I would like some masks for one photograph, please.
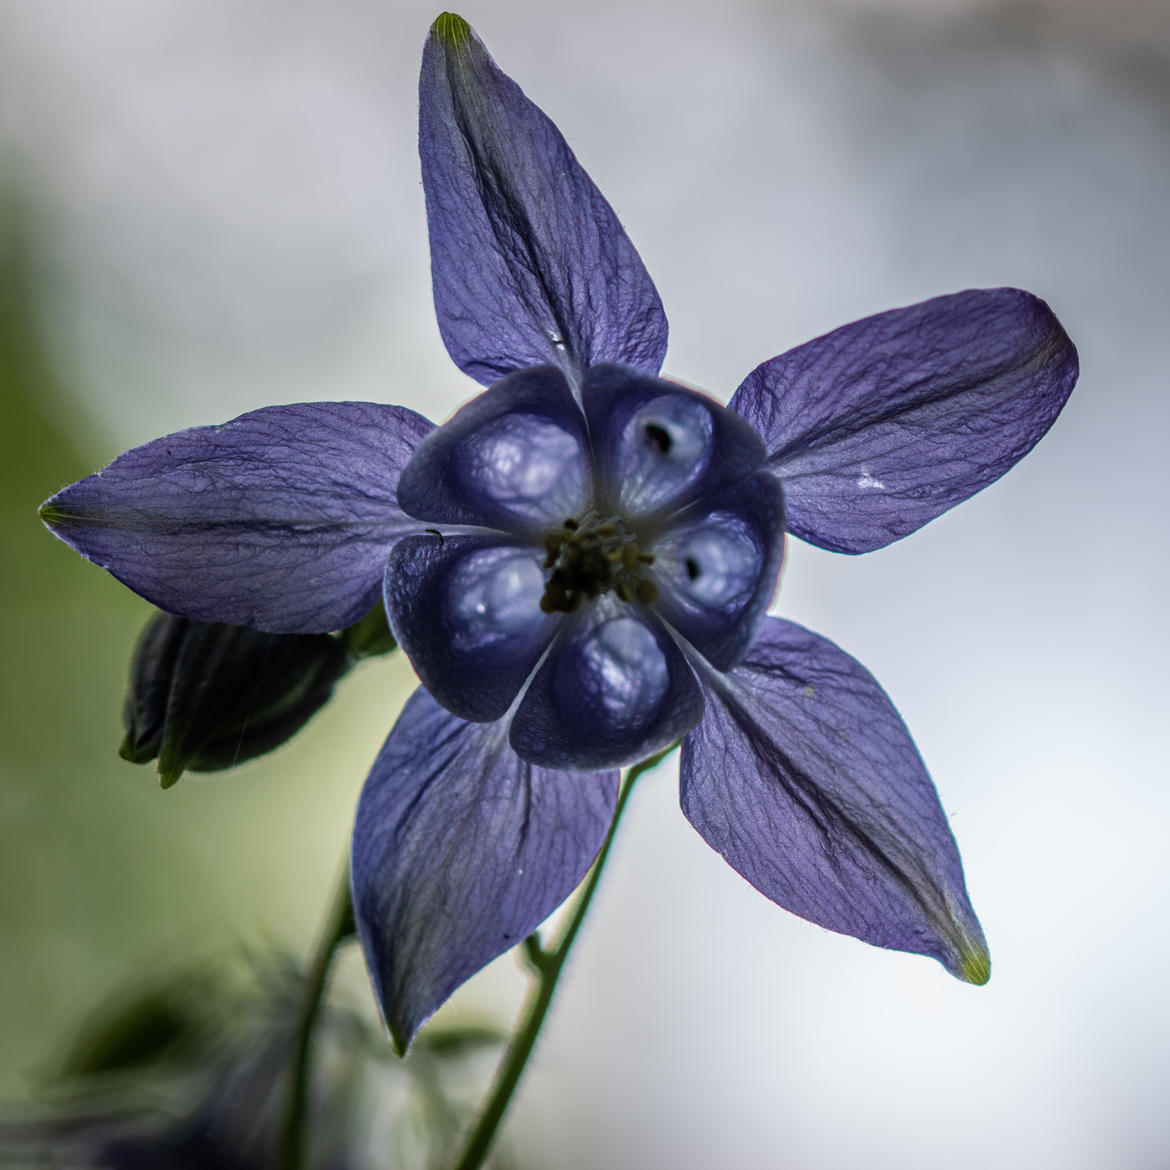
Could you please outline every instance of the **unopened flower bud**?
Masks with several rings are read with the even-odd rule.
[[[290,738],[330,699],[334,685],[354,662],[343,638],[330,635],[275,635],[232,625],[200,622],[159,612],[146,625],[135,649],[123,714],[126,736],[119,753],[130,762],[145,763],[157,757],[162,787],[171,787],[185,770],[219,771],[272,750]]]

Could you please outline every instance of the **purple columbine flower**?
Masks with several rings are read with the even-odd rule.
[[[383,595],[393,631],[422,679],[375,762],[356,812],[352,894],[368,967],[391,1035],[400,1049],[462,981],[533,931],[574,889],[595,857],[614,810],[619,769],[681,739],[681,807],[700,834],[764,895],[803,917],[874,944],[933,956],[956,976],[980,984],[990,973],[984,937],[967,897],[959,857],[930,779],[897,712],[871,675],[828,640],[766,613],[778,579],[785,530],[825,549],[858,554],[896,541],[998,478],[1033,446],[1056,418],[1077,377],[1076,350],[1045,303],[1013,288],[964,292],[858,321],[756,367],[726,406],[660,377],[668,326],[654,286],[612,211],[553,125],[497,67],[463,19],[447,14],[436,20],[424,52],[420,90],[420,144],[438,325],[454,362],[489,388],[439,428],[403,407],[333,402],[256,410],[222,426],[191,429],[135,449],[49,500],[42,513],[57,535],[163,609],[186,617],[291,633],[327,632],[355,622]]]

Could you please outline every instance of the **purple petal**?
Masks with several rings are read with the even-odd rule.
[[[543,551],[504,544],[492,536],[407,536],[393,548],[385,572],[385,599],[393,633],[427,689],[446,708],[461,718],[479,722],[497,720],[505,714],[551,639],[560,619],[541,612],[540,601],[545,585],[541,562]]]
[[[464,20],[446,13],[436,20],[425,47],[420,82],[420,152],[430,237],[434,298],[441,334],[450,355],[462,370],[486,385],[512,370],[556,361],[576,378],[593,362],[621,361],[657,372],[665,354],[668,326],[654,285],[608,203],[582,169],[556,127],[497,66]]]
[[[754,642],[777,587],[784,546],[784,510],[779,481],[765,472],[760,472],[694,504],[650,549],[654,559],[652,573],[659,590],[656,611],[721,671],[736,666]]]
[[[538,530],[559,525],[568,516],[580,516],[590,487],[584,421],[562,373],[550,366],[516,371],[473,399],[423,442],[399,481],[398,498],[404,510],[420,519],[436,523],[482,525],[512,531]]]
[[[543,766],[590,770],[618,767],[643,759],[677,741],[699,720],[703,709],[702,695],[693,673],[676,643],[662,628],[609,598],[603,598],[564,623],[562,631],[520,702],[509,733],[512,746],[520,757]]]
[[[387,553],[396,538],[421,527],[397,506],[397,477],[432,424],[418,414],[400,407],[363,403],[319,403],[260,409],[219,426],[191,428],[126,452],[100,472],[62,490],[42,505],[41,516],[57,536],[160,608],[187,618],[253,627],[272,633],[315,633],[341,628],[359,619],[377,603]]]
[[[765,896],[808,920],[879,946],[933,956],[957,976],[974,983],[986,982],[990,969],[984,937],[967,897],[959,856],[932,784],[902,720],[879,685],[862,666],[830,642],[794,624],[768,618],[762,636],[740,667],[725,676],[711,676],[704,719],[682,744],[681,801],[685,814],[708,843]]]
[[[766,455],[758,435],[735,413],[703,394],[622,366],[609,364],[590,369],[583,390],[583,400],[595,454],[599,509],[630,515],[667,514],[760,468]]]
[[[999,478],[1034,446],[1056,419],[1078,376],[1076,349],[1044,301],[1016,289],[970,290],[857,321],[765,363],[750,374],[730,402],[765,438],[771,467],[783,479],[790,532],[822,548],[848,553],[868,552],[901,538]]]
[[[617,773],[583,775],[542,769],[523,762],[509,749],[503,724],[468,724],[442,710],[421,687],[410,699],[371,770],[358,806],[353,838],[352,889],[357,926],[376,996],[397,1049],[404,1051],[424,1021],[472,974],[528,936],[577,886],[597,854],[612,818],[618,787]]]

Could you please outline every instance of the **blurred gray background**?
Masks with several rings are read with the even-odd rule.
[[[852,318],[960,288],[1013,283],[1047,298],[1081,348],[1082,384],[1048,438],[1006,479],[904,542],[858,559],[792,546],[777,611],[828,635],[869,665],[900,707],[935,775],[992,948],[994,978],[981,990],[956,983],[929,961],[870,949],[794,919],[759,897],[695,836],[679,813],[672,766],[644,780],[511,1123],[524,1162],[570,1168],[871,1170],[1158,1170],[1170,1163],[1167,710],[1167,288],[1170,272],[1170,6],[1135,0],[875,0],[553,3],[469,0],[462,8],[501,64],[558,123],[625,223],[662,293],[673,331],[666,370],[725,399],[755,363]],[[33,1096],[91,1005],[128,978],[255,948],[307,949],[339,865],[362,776],[414,680],[405,661],[367,665],[343,684],[339,700],[289,748],[229,776],[158,790],[151,772],[116,758],[127,647],[149,608],[40,530],[34,508],[50,492],[157,434],[281,401],[362,398],[404,403],[440,419],[475,389],[447,360],[433,320],[415,136],[417,61],[435,7],[416,0],[0,0],[0,184],[5,262],[0,480],[5,565],[0,582],[0,1096],[14,1102]],[[524,984],[507,956],[460,993],[451,1011],[509,1018]],[[363,975],[351,954],[342,977],[360,992]]]

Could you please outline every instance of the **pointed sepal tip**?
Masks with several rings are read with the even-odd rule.
[[[38,510],[38,514],[41,520],[51,529],[69,518],[68,514],[55,505],[54,500],[50,499],[41,505]]]
[[[432,33],[437,39],[454,48],[460,47],[470,41],[473,35],[471,27],[465,19],[458,15],[450,12],[444,12],[437,17],[432,27]]]
[[[961,980],[976,986],[983,986],[989,981],[991,973],[991,965],[989,953],[985,947],[979,946],[973,946],[961,954],[958,967],[954,972]]]
[[[160,767],[158,772],[160,788],[163,790],[168,790],[176,784],[183,774],[185,768],[181,767],[172,766],[168,768]]]

